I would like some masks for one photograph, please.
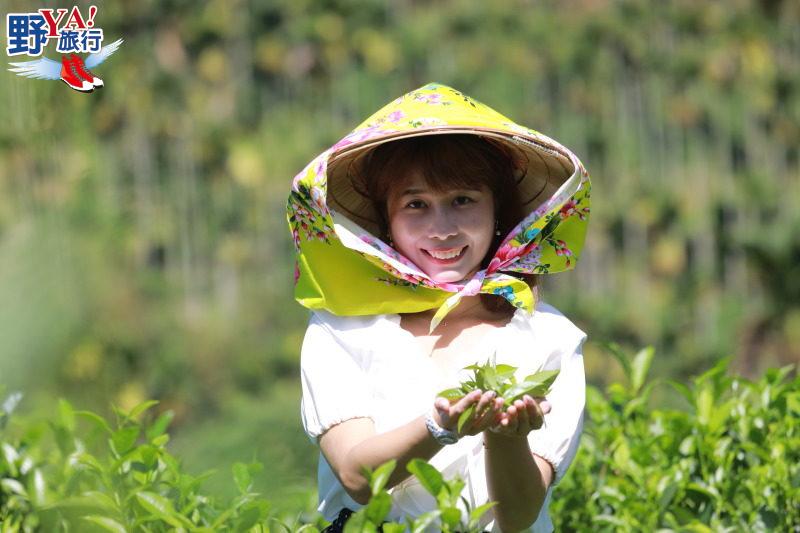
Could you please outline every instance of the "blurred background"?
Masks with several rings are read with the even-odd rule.
[[[219,470],[204,486],[225,495],[234,492],[230,464],[257,458],[267,466],[256,487],[279,506],[315,499],[316,450],[303,434],[299,417],[299,350],[308,315],[292,298],[293,251],[283,211],[292,177],[310,160],[391,99],[433,80],[450,85],[573,149],[593,176],[593,204],[587,246],[575,270],[545,280],[544,296],[591,336],[584,352],[588,379],[598,385],[621,376],[602,344],[613,341],[630,350],[652,343],[657,349],[653,373],[680,380],[731,354],[736,371],[748,376],[800,359],[800,4],[787,0],[698,1],[588,0],[483,2],[463,1],[294,0],[134,1],[99,2],[96,24],[104,29],[106,44],[123,37],[121,49],[93,71],[105,80],[105,88],[88,95],[71,91],[61,83],[0,74],[0,387],[25,393],[22,408],[33,416],[52,411],[59,396],[79,407],[110,414],[110,404],[128,408],[150,397],[174,413],[171,448],[192,471]],[[6,13],[73,5],[25,0],[0,2]],[[52,44],[45,54],[58,59]],[[76,2],[86,13],[90,2]]]

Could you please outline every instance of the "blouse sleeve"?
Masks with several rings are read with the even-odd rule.
[[[304,429],[312,442],[316,443],[318,437],[334,425],[353,418],[366,417],[371,418],[371,394],[366,375],[354,350],[346,345],[340,333],[327,321],[322,313],[313,312],[307,328],[301,350],[301,383],[302,387],[301,414]]]
[[[561,355],[560,373],[551,387],[551,391],[547,398],[551,406],[551,411],[545,415],[545,426],[529,434],[529,442],[532,452],[547,460],[554,467],[554,478],[551,486],[555,486],[563,477],[573,460],[577,451],[583,427],[585,400],[585,379],[582,350],[586,335],[581,332],[580,338],[570,346],[565,348]]]

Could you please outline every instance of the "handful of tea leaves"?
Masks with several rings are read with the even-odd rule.
[[[530,375],[518,382],[515,377],[516,367],[504,364],[496,365],[493,360],[481,365],[473,364],[463,369],[472,371],[472,376],[461,383],[459,387],[447,389],[438,393],[438,397],[443,397],[451,401],[455,401],[475,390],[487,391],[494,390],[504,401],[504,407],[508,408],[517,400],[527,394],[533,397],[547,395],[550,391],[550,387],[558,375],[560,370],[552,370],[540,371]],[[478,405],[473,404],[459,417],[458,426],[459,433]]]

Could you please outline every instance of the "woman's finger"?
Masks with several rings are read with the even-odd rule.
[[[542,411],[536,401],[531,397],[526,395],[524,398],[528,415],[529,416],[530,426],[531,429],[536,430],[540,428],[543,424],[543,415]]]
[[[526,435],[530,431],[531,425],[527,403],[522,400],[517,400],[514,404],[517,411],[517,416],[518,422],[516,430],[516,435]]]
[[[502,430],[506,433],[516,433],[519,424],[518,409],[515,404],[509,407],[506,412],[506,416],[501,423]]]
[[[493,401],[497,394],[495,391],[488,391],[481,395],[481,396],[476,407],[476,413],[482,415],[486,409],[490,407],[493,403]]]
[[[480,413],[474,422],[473,434],[479,433],[487,429],[496,423],[498,412],[502,407],[502,399],[496,397],[496,393],[493,393],[492,396],[484,409],[477,411]]]
[[[552,406],[546,397],[537,396],[533,398],[535,400],[543,414],[548,414],[550,411]]]

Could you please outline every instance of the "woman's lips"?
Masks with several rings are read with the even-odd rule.
[[[459,261],[463,257],[466,250],[469,246],[464,246],[457,255],[451,258],[439,258],[432,256],[429,250],[422,249],[426,256],[430,260],[435,263],[445,265],[454,263]],[[436,250],[433,252],[441,253],[454,251],[459,249],[457,248],[450,248],[452,249],[440,250]]]

